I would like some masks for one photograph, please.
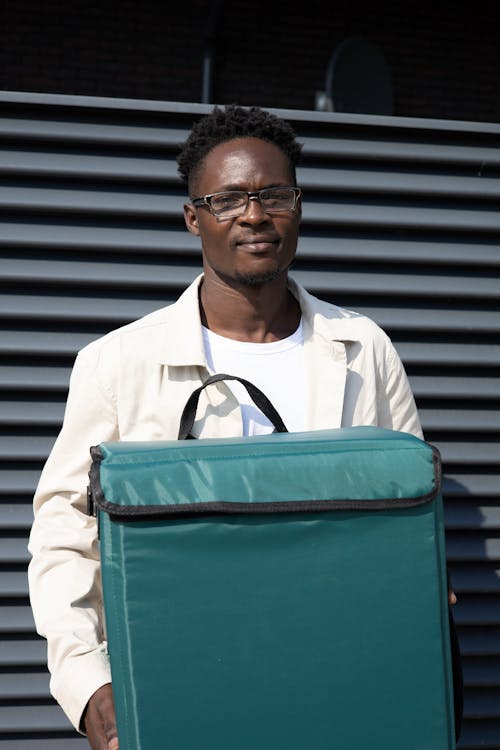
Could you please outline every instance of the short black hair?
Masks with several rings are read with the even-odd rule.
[[[292,127],[284,120],[258,107],[245,108],[235,105],[229,105],[222,108],[215,106],[211,113],[203,117],[195,123],[189,136],[182,146],[177,158],[178,170],[183,182],[189,185],[207,155],[215,146],[236,138],[256,137],[278,146],[289,160],[295,182],[295,168],[300,158],[302,147],[297,141]]]

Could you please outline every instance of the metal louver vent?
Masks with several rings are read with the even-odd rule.
[[[304,192],[302,236],[293,275],[313,293],[371,316],[390,334],[403,359],[416,395],[427,439],[438,446],[444,458],[448,556],[452,579],[459,598],[455,611],[463,653],[466,688],[465,721],[460,749],[500,748],[500,336],[500,126],[294,111],[277,112],[291,121],[304,145],[304,162],[297,175]],[[201,269],[197,240],[185,231],[182,219],[183,189],[176,176],[175,154],[193,121],[209,106],[4,93],[0,96],[0,271],[1,275],[0,396],[0,748],[31,750],[86,747],[49,696],[44,644],[35,634],[27,596],[26,547],[33,489],[62,419],[70,370],[77,350],[101,333],[173,301]]]

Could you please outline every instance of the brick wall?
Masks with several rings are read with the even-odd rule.
[[[328,59],[338,43],[351,34],[361,35],[378,45],[390,65],[394,84],[395,115],[500,121],[498,30],[496,4],[478,1],[473,4],[342,0],[327,5],[319,0],[276,2],[268,0],[234,0],[221,3],[215,46],[215,101],[308,109],[314,108],[315,92],[323,89]],[[86,3],[74,0],[4,0],[0,10],[0,89],[183,101],[200,101],[202,56],[214,1],[196,0],[181,4],[128,0],[90,0]]]

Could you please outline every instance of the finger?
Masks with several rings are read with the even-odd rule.
[[[91,697],[87,706],[84,719],[85,728],[90,746],[94,750],[117,750],[118,746],[117,732],[112,692],[111,685],[108,683],[97,690]]]
[[[99,717],[93,717],[86,724],[87,738],[92,750],[108,750],[108,743],[102,724]]]
[[[449,602],[451,605],[455,605],[457,602],[457,598],[454,592],[455,591],[449,590]]]
[[[87,723],[86,727],[87,731],[87,739],[92,750],[108,750],[108,743],[101,724],[97,719],[96,721]]]
[[[112,694],[109,694],[105,702],[104,702],[99,706],[101,715],[104,732],[107,742],[107,750],[117,750],[118,746],[118,735],[116,723],[116,719]]]

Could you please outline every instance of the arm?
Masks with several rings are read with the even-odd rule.
[[[96,347],[91,345],[78,356],[72,374],[63,427],[43,471],[34,499],[35,518],[30,536],[29,549],[32,555],[29,571],[30,597],[38,632],[48,639],[48,664],[51,675],[51,691],[75,727],[79,730],[82,713],[89,700],[101,686],[111,681],[102,614],[102,595],[97,534],[95,519],[86,515],[86,491],[90,462],[89,447],[105,440],[118,439],[118,432],[115,405],[111,391],[102,385],[99,375],[99,356]]]
[[[410,433],[422,439],[423,434],[414,399],[403,365],[394,347],[387,337],[384,355],[384,360],[381,366],[381,381],[377,390],[377,409],[379,426],[394,430]]]

